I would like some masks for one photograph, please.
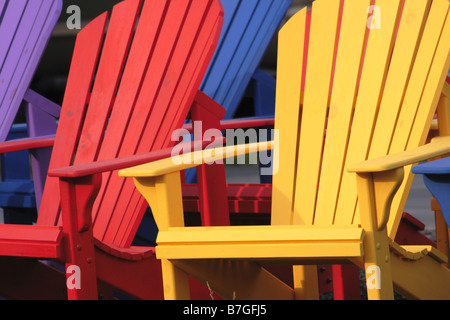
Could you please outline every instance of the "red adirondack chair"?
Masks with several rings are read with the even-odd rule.
[[[67,285],[68,299],[96,299],[98,291],[96,279],[134,297],[149,299],[163,298],[160,264],[154,257],[153,248],[131,247],[131,243],[147,205],[132,183],[120,178],[111,171],[169,156],[174,142],[171,138],[171,133],[182,126],[192,106],[205,112],[213,108],[211,115],[223,116],[225,110],[197,91],[218,41],[223,20],[223,8],[218,0],[146,0],[125,0],[114,7],[105,37],[108,14],[104,13],[93,21],[78,34],[45,188],[36,226],[0,225],[0,295],[29,297],[20,287],[23,282],[27,290],[31,290],[34,282],[46,286],[39,290],[39,298],[52,298],[60,294],[61,282]],[[48,145],[51,139],[0,143],[0,153]],[[66,272],[65,278],[46,265],[38,263],[37,259],[55,260],[65,264]]]

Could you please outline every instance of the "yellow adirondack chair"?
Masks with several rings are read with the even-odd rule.
[[[311,31],[305,35],[306,9],[296,14],[280,31],[275,126],[279,135],[279,143],[261,143],[198,151],[191,154],[191,163],[180,164],[172,158],[121,171],[122,177],[134,177],[135,185],[151,205],[160,231],[156,253],[162,264],[166,299],[189,299],[187,273],[192,275],[226,298],[245,299],[296,299],[317,297],[316,269],[309,265],[329,263],[354,263],[365,269],[369,299],[393,299],[393,288],[408,298],[441,299],[450,297],[450,270],[446,267],[447,257],[432,247],[400,246],[393,241],[413,177],[410,170],[412,164],[450,152],[450,137],[441,137],[424,146],[450,64],[450,21],[448,0],[377,0],[374,8],[370,0],[317,0],[312,6]],[[180,171],[218,159],[273,148],[275,156],[273,189],[272,226],[184,228],[180,178]],[[264,269],[262,265],[273,262],[294,265],[294,288],[289,287]]]

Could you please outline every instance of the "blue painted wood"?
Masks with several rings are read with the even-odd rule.
[[[446,222],[450,228],[450,157],[426,163],[413,167],[412,172],[416,174],[422,174],[424,182],[427,188],[439,204]]]
[[[33,181],[30,179],[31,175],[29,157],[28,151],[19,151],[6,154],[2,154],[0,158],[2,177],[2,183],[0,183],[0,207],[6,207],[35,208],[36,206]],[[7,140],[13,140],[27,137],[27,126],[24,124],[13,125]]]
[[[22,104],[43,53],[62,10],[62,0],[0,0],[0,141],[10,140],[18,138],[35,137],[38,130],[31,130],[25,125],[16,125],[11,129],[17,113]],[[34,183],[42,183],[31,180],[29,155],[26,151],[3,156],[0,189],[0,206],[11,208],[36,208],[36,201]],[[38,167],[42,165],[34,163],[32,168],[39,171]],[[41,127],[47,124],[41,122]]]
[[[225,12],[225,21],[218,47],[201,86],[201,90],[221,105],[228,110],[224,119],[230,119],[234,116],[235,112],[271,41],[293,0],[222,0]]]

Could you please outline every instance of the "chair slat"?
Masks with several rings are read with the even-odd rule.
[[[316,200],[320,166],[322,155],[323,140],[328,106],[334,59],[334,53],[340,5],[340,1],[326,1],[314,1],[312,9],[311,28],[306,75],[305,92],[301,124],[301,131],[299,141],[299,150],[297,162],[297,179],[295,189],[294,224],[305,224],[309,225],[313,223]]]
[[[278,71],[277,84],[276,106],[282,106],[275,109],[275,130],[279,133],[278,142],[274,147],[274,165],[272,200],[272,208],[271,225],[288,225],[292,224],[292,215],[297,157],[296,159],[297,150],[293,147],[298,145],[298,139],[300,115],[301,87],[301,81],[304,70],[304,56],[298,53],[303,52],[305,48],[306,24],[310,21],[307,21],[307,9],[305,8],[294,16],[287,22],[279,33],[278,48],[278,62],[277,67]]]
[[[184,68],[184,72],[178,83],[178,87],[173,98],[160,128],[158,136],[153,146],[153,150],[169,147],[175,145],[171,138],[171,134],[173,130],[182,126],[187,116],[188,111],[192,104],[196,93],[192,88],[196,88],[200,86],[202,79],[202,75],[206,72],[207,66],[203,61],[209,61],[209,58],[213,56],[214,50],[212,44],[218,41],[220,33],[220,27],[223,23],[222,16],[212,19],[208,17],[217,17],[221,9],[216,1],[211,1],[201,23],[201,33],[197,30],[195,45],[191,49],[189,55],[189,59]],[[137,190],[129,184],[129,190],[133,190],[133,194],[129,206],[133,207],[135,202],[139,211],[135,211],[130,221],[129,228],[123,233],[121,228],[118,232],[119,236],[123,234],[122,245],[126,246],[130,245],[146,207],[147,203]],[[143,140],[139,146],[138,153],[146,152],[145,142]],[[178,53],[184,55],[187,48],[181,43]],[[187,27],[184,32],[191,32]],[[146,130],[148,130],[152,123],[149,123]],[[194,21],[190,20],[193,25],[195,25]],[[194,18],[191,14],[190,19]],[[189,21],[185,24],[190,25]]]
[[[94,74],[96,69],[108,14],[104,13],[93,21],[78,34],[75,46],[63,104],[63,112],[60,118],[55,142],[49,168],[50,170],[71,165],[80,132],[80,126],[88,100]],[[58,219],[60,210],[59,191],[59,179],[55,178],[47,177],[41,206],[37,224],[44,225],[55,225]]]
[[[389,72],[380,106],[377,122],[373,136],[373,145],[370,150],[369,158],[376,158],[387,154],[391,143],[394,130],[399,114],[393,111],[397,109],[400,113],[400,106],[411,71],[413,60],[417,51],[418,43],[418,35],[422,32],[423,18],[423,12],[428,8],[427,1],[411,1],[405,3],[404,11],[401,18],[400,25],[396,39],[395,47],[389,68]],[[405,108],[402,109],[402,113],[408,113],[415,110],[417,106],[417,101],[410,105],[405,104]],[[411,129],[410,123],[405,123],[405,127],[401,124],[399,128],[403,126],[407,132]],[[428,70],[431,60],[427,64],[423,66],[422,71]],[[404,146],[399,149],[404,151]],[[411,13],[415,13],[414,17]]]
[[[81,134],[74,164],[81,164],[91,162],[97,159],[106,126],[109,119],[109,115],[116,93],[117,87],[121,78],[122,70],[126,60],[129,47],[134,31],[135,25],[141,2],[140,0],[134,0],[132,1],[124,1],[115,6],[111,15],[108,31],[103,46],[102,53],[90,99],[89,106],[83,125],[83,130]]]
[[[209,80],[210,76],[214,77],[215,74],[214,69],[217,62],[217,57],[222,50],[225,40],[228,36],[230,29],[231,29],[235,14],[239,7],[239,3],[243,0],[229,0],[225,1],[221,1],[224,8],[224,23],[218,45],[217,46],[216,51],[211,61],[200,88],[201,91],[212,97],[212,92],[210,91],[215,89],[206,89],[206,85],[211,81]]]
[[[383,13],[382,28],[370,30],[368,37],[365,53],[364,60],[352,124],[352,132],[349,139],[345,166],[365,160],[368,154],[375,120],[380,100],[386,79],[389,57],[392,53],[393,37],[400,8],[400,1],[380,0],[377,5]],[[344,225],[355,223],[359,224],[359,217],[354,218],[357,203],[356,188],[356,180],[354,174],[344,171],[342,178],[340,190],[340,195],[335,216],[335,224]]]
[[[119,153],[122,141],[132,115],[131,111],[134,106],[140,92],[142,83],[146,74],[147,69],[142,67],[147,65],[149,57],[153,51],[156,41],[167,7],[167,2],[148,1],[144,4],[140,18],[140,22],[136,31],[133,43],[130,49],[130,53],[118,91],[108,126],[108,130],[105,133],[104,142],[99,153],[98,159],[103,160],[116,157]],[[103,234],[106,230],[108,221],[101,222],[96,220],[98,209],[102,203],[106,185],[110,175],[109,173],[104,173],[102,187],[99,193],[98,199],[94,208],[94,214],[95,232],[99,235]],[[153,38],[153,42],[148,40]]]
[[[159,92],[164,86],[164,82],[168,64],[171,58],[171,54],[179,36],[178,31],[183,22],[184,15],[189,5],[189,0],[184,0],[180,2],[169,4],[164,16],[163,25],[159,32],[152,55],[159,59],[152,59],[148,56],[148,69],[139,95],[136,100],[133,113],[128,125],[128,129],[124,134],[118,155],[121,156],[127,156],[135,153],[145,126],[153,112],[161,112],[155,105]],[[112,189],[108,193],[108,201],[104,201],[99,207],[94,230],[95,234],[102,235],[101,239],[110,243],[112,239],[107,239],[103,236],[107,228],[111,227],[111,229],[118,228],[120,221],[113,221],[113,226],[111,226],[110,215],[117,206],[118,194],[122,194],[123,179],[117,179],[116,175],[112,174],[108,181],[108,189]],[[152,135],[148,137],[153,142],[157,130],[155,128]],[[170,25],[167,21],[168,18],[174,20],[174,24]],[[176,79],[168,79],[172,82]]]
[[[216,1],[204,1],[195,3],[191,0],[185,0],[181,2],[169,2],[166,8],[159,11],[164,14],[163,26],[157,33],[158,37],[148,57],[147,69],[128,124],[125,134],[120,138],[121,146],[117,156],[121,157],[135,154],[139,154],[167,147],[175,143],[171,140],[171,133],[174,129],[182,126],[195,96],[194,88],[199,86],[207,67],[204,61],[209,61],[206,57],[213,55],[212,43],[217,41],[219,36],[218,30],[223,20],[216,20],[221,8]],[[105,188],[105,200],[96,204],[97,212],[94,230],[96,237],[106,242],[121,245],[129,245],[137,228],[136,223],[140,221],[146,207],[142,197],[135,190],[134,185],[112,173],[107,179],[107,188]],[[142,14],[155,14],[151,1],[146,1]],[[116,138],[102,143],[117,143]],[[141,41],[148,41],[148,34],[145,40],[142,36]],[[108,125],[107,132],[114,129]],[[115,120],[111,118],[110,125]],[[140,21],[146,20],[141,17]]]
[[[265,13],[263,20],[259,20],[259,24],[253,23],[248,30],[253,30],[253,34],[251,33],[247,34],[242,43],[252,43],[252,45],[244,54],[244,58],[241,64],[233,64],[236,71],[241,71],[238,78],[233,81],[228,82],[232,85],[226,94],[222,95],[224,100],[223,105],[227,106],[227,113],[225,118],[231,118],[235,113],[244,93],[245,88],[245,84],[252,75],[248,72],[243,71],[248,69],[253,70],[257,68],[266,51],[272,38],[270,37],[279,26],[281,20],[284,16],[291,1],[282,0],[284,1],[271,1],[271,4],[267,11],[263,10],[266,9],[260,5],[254,15],[259,15]],[[251,67],[245,67],[249,65]]]
[[[26,36],[26,41],[24,45],[21,41],[15,40],[13,45],[10,50],[7,61],[5,63],[5,68],[11,70],[1,70],[13,75],[3,103],[10,106],[6,116],[1,126],[9,129],[31,81],[45,47],[48,42],[50,35],[48,28],[56,23],[56,19],[52,17],[54,13],[56,1],[43,1],[39,8],[34,7],[38,4],[37,0],[30,9],[25,11],[21,21],[31,21],[32,23],[21,23],[17,31],[16,38]]]
[[[256,5],[253,10],[247,13],[248,17],[240,19],[248,21],[243,34],[231,57],[230,63],[226,69],[221,82],[228,84],[226,86],[222,85],[216,92],[214,96],[217,101],[225,101],[224,104],[228,106],[227,100],[230,99],[229,93],[235,85],[240,85],[240,78],[243,75],[238,73],[249,54],[249,51],[254,47],[253,43],[257,43],[259,35],[266,30],[260,30],[266,17],[271,9],[275,12],[276,8],[272,8],[271,1],[265,0],[261,1],[254,1]],[[266,34],[262,34],[262,36],[267,36]],[[238,77],[234,76],[238,74]]]
[[[0,33],[2,37],[0,48],[0,67],[3,67],[6,57],[15,34],[21,20],[22,15],[25,8],[27,4],[27,0],[17,0],[14,6],[8,6],[8,2],[4,2],[4,11],[2,14],[2,23],[0,26]]]
[[[41,1],[26,3],[21,3],[17,6],[7,6],[12,9],[7,11],[4,21],[1,26],[0,34],[2,35],[2,43],[3,41],[3,34],[5,34],[5,45],[0,47],[1,84],[0,89],[0,126],[1,140],[5,140],[13,121],[14,115],[17,111],[16,108],[10,108],[19,88],[17,87],[17,76],[22,76],[19,70],[16,74],[16,69],[19,65],[19,61],[24,53],[25,47],[34,24],[36,17],[36,12],[38,12],[42,3]],[[20,4],[26,5],[22,8]],[[10,77],[14,74],[16,77]]]
[[[209,78],[208,81],[202,89],[206,93],[212,98],[215,99],[216,94],[224,75],[232,60],[234,53],[241,43],[242,37],[245,34],[241,31],[247,28],[249,21],[248,15],[252,15],[257,5],[257,0],[249,0],[247,1],[241,1],[233,19],[233,23],[228,33],[241,35],[241,37],[226,37],[226,38],[222,45],[226,47],[229,50],[221,50],[215,59],[218,63],[214,67],[214,72],[215,76],[213,78]]]
[[[396,153],[405,149],[406,147],[413,148],[419,146],[419,143],[424,143],[423,138],[423,133],[417,132],[416,136],[411,136],[411,132],[415,132],[415,127],[423,127],[430,119],[430,112],[435,113],[431,110],[425,109],[425,114],[420,114],[417,112],[419,105],[426,105],[430,103],[429,101],[422,101],[426,98],[430,99],[430,96],[424,96],[426,88],[428,87],[427,81],[430,68],[434,62],[436,52],[438,51],[437,45],[442,38],[445,32],[442,27],[446,19],[448,19],[447,14],[449,5],[448,2],[436,1],[431,7],[427,23],[423,32],[424,39],[418,52],[404,98],[403,107],[399,116],[390,148],[389,153]],[[425,88],[422,90],[417,90],[417,88]],[[433,93],[432,97],[436,96]]]
[[[415,61],[413,70],[403,104],[405,109],[410,107],[410,98],[415,95],[417,91],[421,91],[420,102],[416,106],[414,122],[412,123],[407,144],[402,147],[406,150],[425,144],[426,140],[436,109],[429,106],[437,106],[442,90],[445,79],[445,71],[450,68],[450,56],[448,51],[450,38],[449,31],[450,24],[449,13],[449,5],[448,1],[433,1],[423,35],[423,39]],[[400,217],[407,199],[407,193],[411,186],[413,178],[410,167],[405,169],[405,177],[404,182],[400,188],[400,192],[393,200],[392,210],[390,216],[391,218],[388,224],[388,230],[390,235],[395,235],[397,229],[400,222]],[[417,78],[423,76],[422,68],[428,65],[429,67],[424,79]],[[396,152],[397,145],[397,141],[391,145],[390,153]],[[401,114],[397,126],[403,126],[404,117]],[[417,90],[416,83],[423,83],[423,90]],[[430,50],[429,45],[437,45],[437,49]],[[399,138],[399,142],[404,139]],[[430,66],[430,58],[432,62]]]
[[[334,221],[334,214],[337,203],[341,178],[345,161],[346,145],[348,141],[354,105],[356,98],[357,88],[366,36],[367,27],[365,23],[368,18],[367,9],[372,1],[355,0],[351,1],[346,0],[343,7],[342,20],[340,27],[339,40],[330,106],[327,124],[327,134],[322,162],[321,178],[319,186],[314,224],[319,225],[331,225]]]
[[[0,24],[2,21],[3,17],[5,10],[6,12],[6,7],[7,1],[5,0],[0,0]]]

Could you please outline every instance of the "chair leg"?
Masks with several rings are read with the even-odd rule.
[[[361,300],[360,290],[359,273],[359,268],[355,265],[332,265],[333,279],[333,291],[335,300]]]
[[[383,231],[375,231],[373,237],[366,237],[364,243],[365,262],[364,264],[366,275],[367,292],[369,300],[394,300],[393,280],[391,266],[389,244],[385,228]]]
[[[173,263],[166,259],[162,259],[161,262],[162,268],[162,272],[164,288],[164,296],[165,300],[189,300],[190,298],[189,278],[187,274],[175,266]]]
[[[319,300],[319,289],[318,280],[317,265],[305,266],[293,266],[294,281],[295,299],[300,300]]]

